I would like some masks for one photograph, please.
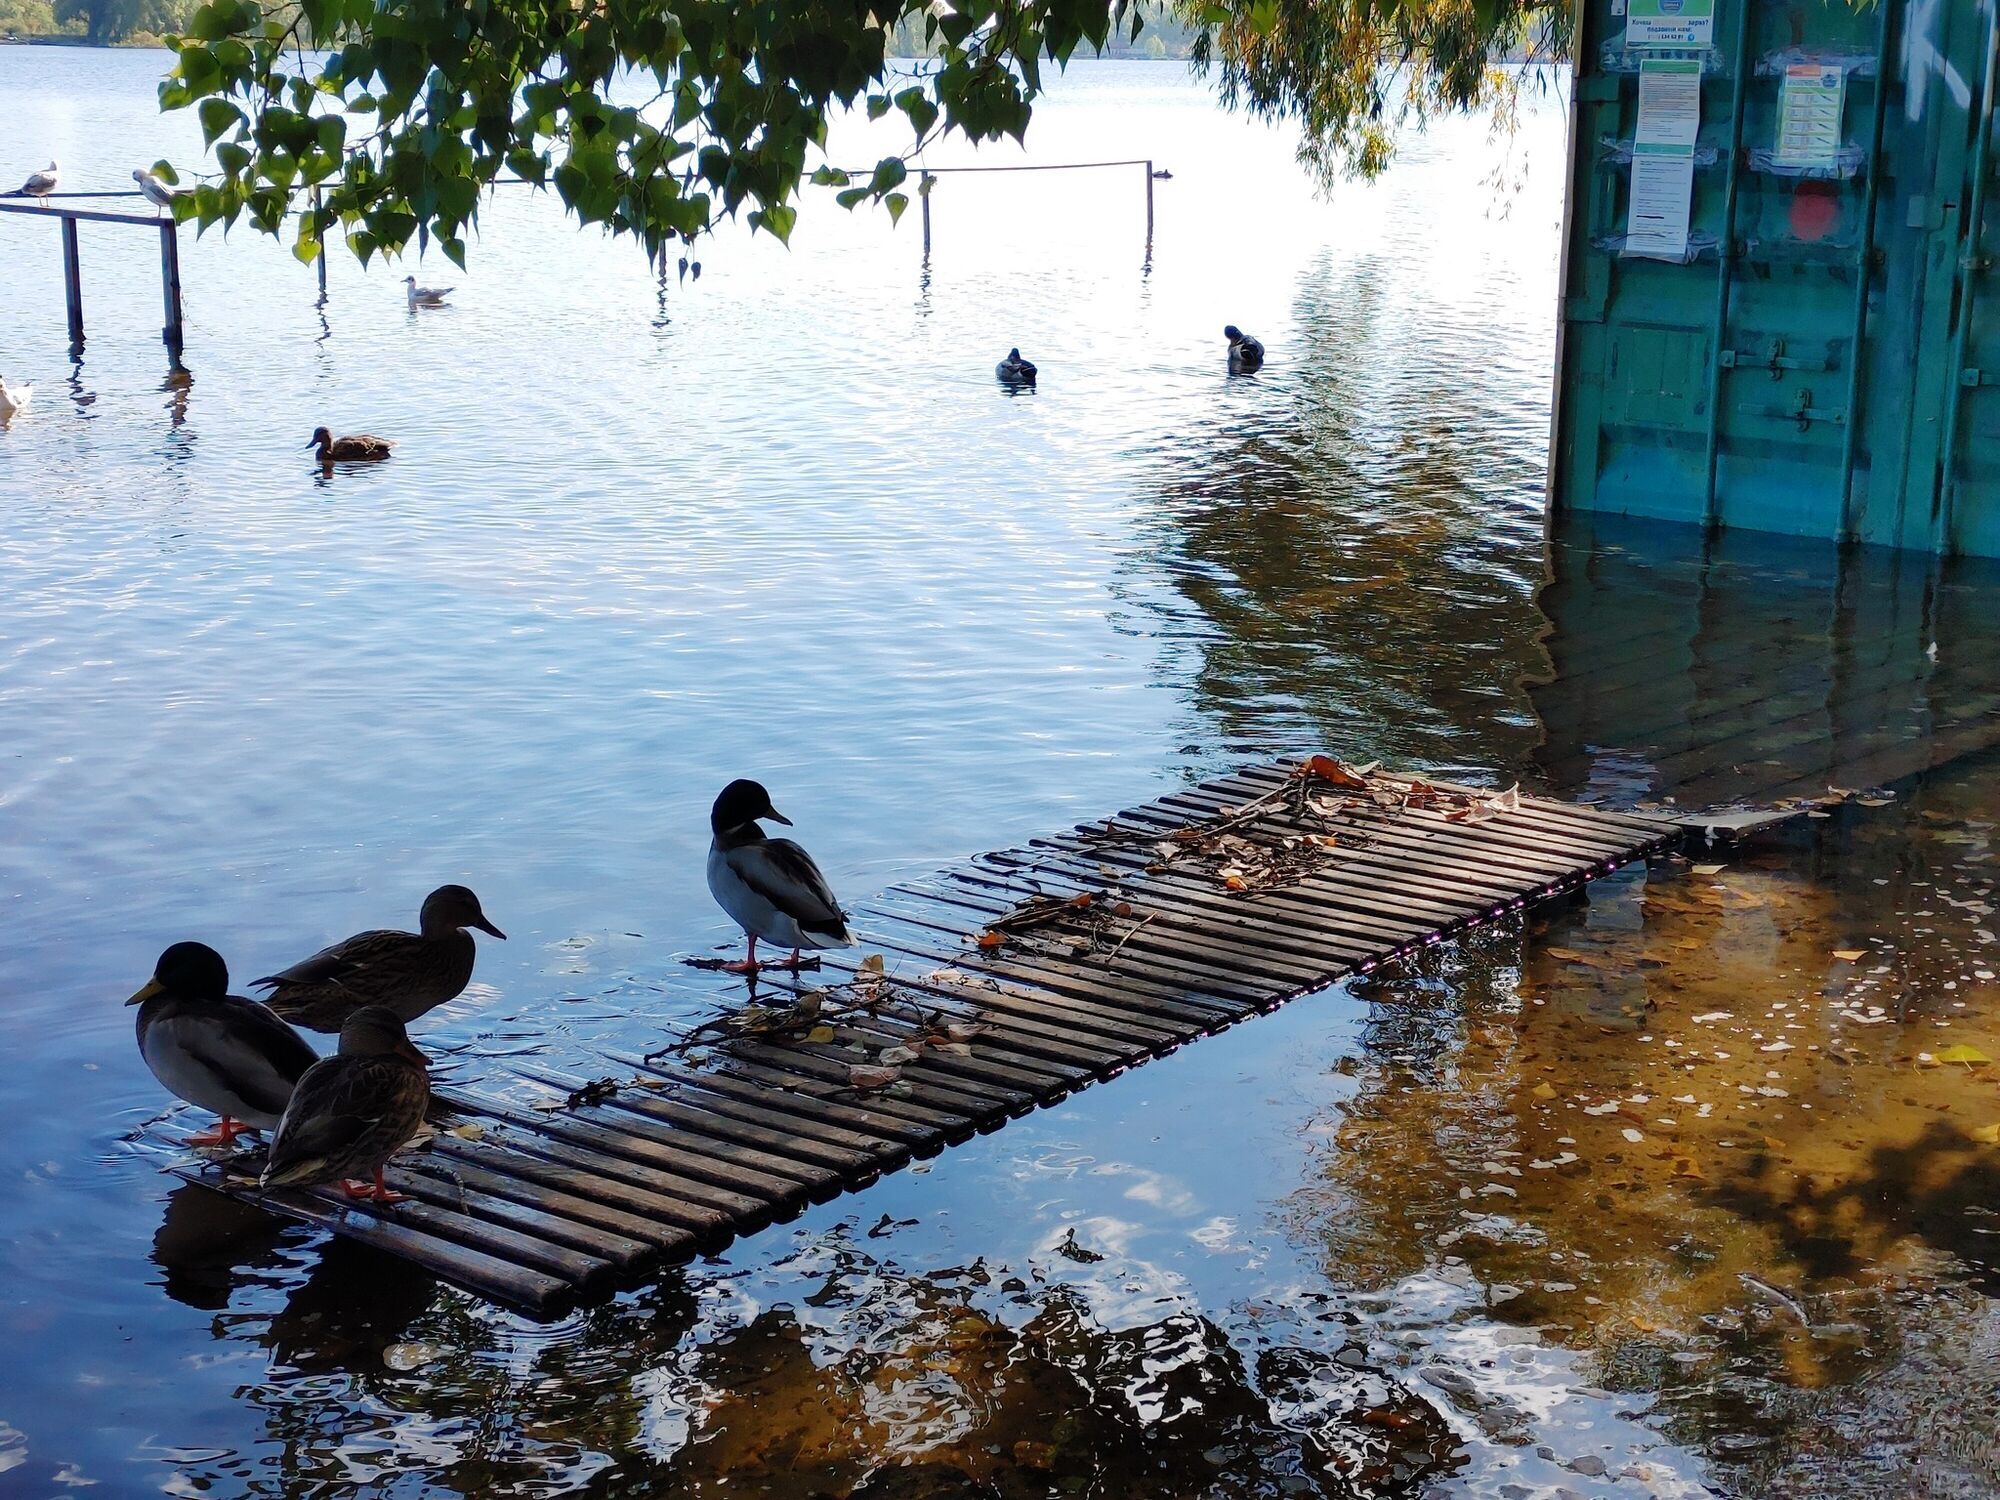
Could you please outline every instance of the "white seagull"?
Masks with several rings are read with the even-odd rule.
[[[0,422],[4,422],[27,405],[32,397],[34,389],[33,385],[22,385],[10,386],[0,378]]]
[[[34,197],[46,205],[46,198],[55,191],[59,176],[58,164],[53,159],[45,170],[31,174],[14,196]]]
[[[746,959],[723,966],[734,973],[754,974],[762,967],[798,969],[801,948],[854,947],[855,941],[826,879],[809,854],[794,841],[767,838],[757,820],[767,818],[789,826],[790,821],[772,807],[766,789],[755,781],[740,779],[729,784],[716,799],[711,812],[712,842],[707,861],[707,884],[718,903],[745,930],[748,940]],[[759,937],[793,950],[791,958],[760,965],[754,952]]]
[[[135,168],[132,175],[144,197],[158,208],[171,209],[179,195],[178,191],[155,172]]]
[[[456,288],[452,287],[432,288],[418,286],[413,275],[405,278],[408,303],[411,309],[422,307],[437,307],[444,306],[446,297]]]

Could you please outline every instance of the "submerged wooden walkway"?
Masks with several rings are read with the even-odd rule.
[[[259,1193],[212,1162],[176,1157],[178,1175],[407,1258],[483,1298],[543,1316],[702,1252],[1229,1024],[1584,883],[1681,840],[1681,826],[1654,819],[1347,768],[1316,756],[1309,762],[1257,767],[889,891],[857,912],[866,955],[784,983],[761,1003],[719,1017],[650,1058],[609,1057],[617,1078],[592,1081],[525,1066],[522,1076],[553,1091],[536,1105],[488,1089],[441,1091],[454,1116],[388,1172],[407,1203],[355,1207],[328,1191]]]

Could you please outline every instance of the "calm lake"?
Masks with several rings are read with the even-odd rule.
[[[1417,135],[1385,181],[1315,200],[1285,134],[1224,115],[1178,63],[1077,64],[1036,112],[1031,151],[939,152],[930,165],[1151,159],[1164,168],[1149,254],[1141,169],[943,177],[927,263],[917,221],[809,203],[791,249],[725,232],[685,282],[516,187],[488,207],[469,268],[333,265],[327,302],[287,248],[246,232],[183,238],[189,382],[167,379],[152,234],[84,226],[85,354],[68,361],[56,227],[0,214],[0,375],[38,391],[0,438],[0,1153],[11,1167],[0,1275],[0,1494],[1030,1496],[1981,1495],[1996,1483],[1998,1149],[1967,1131],[2000,1122],[1992,1068],[1932,1065],[1946,1043],[1999,1053],[1991,892],[2000,765],[1973,759],[1793,830],[1720,875],[1615,876],[1584,905],[1293,1005],[821,1207],[610,1304],[543,1326],[488,1308],[405,1267],[180,1187],[133,1137],[169,1103],[136,1055],[124,1000],[174,939],[212,942],[240,984],[359,928],[410,924],[427,889],[464,880],[507,934],[418,1040],[458,1077],[648,1046],[732,989],[678,961],[737,941],[703,884],[709,802],[733,776],[759,777],[847,897],[1109,811],[1249,757],[1321,747],[1489,782],[1554,781],[1632,800],[1679,786],[1608,756],[1558,777],[1537,757],[1561,734],[1522,681],[1547,675],[1542,502],[1562,185],[1563,101],[1533,88],[1515,136],[1456,120]],[[66,190],[129,188],[132,167],[197,157],[195,122],[154,108],[165,53],[3,47],[0,181],[61,159]],[[399,439],[390,463],[323,476],[302,449],[316,425]],[[1261,377],[1229,380],[1220,328],[1234,321],[1271,348]],[[1010,398],[991,372],[1011,344],[1041,365],[1039,390]],[[865,164],[901,143],[846,121],[832,155]],[[409,312],[405,271],[459,287],[445,310]],[[1818,563],[1777,547],[1756,576],[1796,585]],[[1687,541],[1624,538],[1673,578]]]

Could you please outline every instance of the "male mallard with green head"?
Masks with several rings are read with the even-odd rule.
[[[802,948],[852,947],[855,941],[826,879],[810,855],[793,840],[767,838],[757,820],[767,818],[789,826],[791,821],[773,808],[766,790],[756,781],[740,779],[729,784],[716,799],[711,812],[712,842],[707,861],[707,883],[718,904],[745,929],[748,940],[746,959],[723,966],[735,973],[754,974],[762,967],[799,968]],[[759,938],[793,950],[790,960],[759,963],[754,949]]]
[[[227,994],[228,972],[218,952],[200,942],[179,942],[162,952],[150,980],[126,1002],[139,1007],[135,1026],[139,1051],[156,1078],[177,1097],[220,1116],[218,1128],[189,1138],[188,1145],[228,1145],[247,1129],[274,1129],[298,1081],[318,1060],[311,1046],[269,1008],[252,1000]]]
[[[391,1203],[403,1199],[384,1184],[382,1166],[422,1128],[430,1095],[426,1061],[408,1039],[402,1020],[384,1006],[366,1006],[352,1013],[342,1027],[338,1054],[317,1062],[299,1081],[277,1127],[261,1182],[262,1187],[305,1187],[338,1181],[348,1197]]]
[[[406,1024],[462,993],[472,976],[476,951],[470,927],[504,940],[505,934],[486,918],[475,894],[464,885],[450,884],[435,889],[422,904],[418,933],[370,929],[333,945],[276,974],[254,981],[253,987],[267,989],[270,1008],[294,1023],[319,1032],[337,1032],[356,1009],[382,1004]]]

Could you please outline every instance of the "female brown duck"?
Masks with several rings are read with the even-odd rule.
[[[263,1187],[310,1186],[339,1181],[347,1196],[391,1203],[403,1199],[383,1182],[383,1164],[417,1134],[423,1123],[429,1098],[427,1067],[422,1054],[409,1042],[402,1020],[383,1006],[367,1006],[353,1013],[342,1028],[338,1053],[315,1064],[300,1079],[278,1125],[261,1182]]]
[[[381,1004],[405,1024],[459,995],[471,980],[476,946],[467,928],[476,928],[502,940],[506,935],[485,917],[475,893],[455,883],[436,888],[423,902],[418,933],[376,929],[352,936],[276,974],[253,982],[253,987],[267,989],[269,1008],[293,1023],[321,1032],[338,1032],[355,1010]]]

